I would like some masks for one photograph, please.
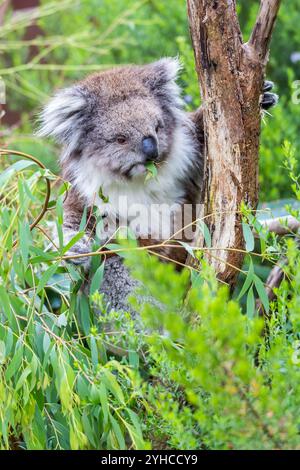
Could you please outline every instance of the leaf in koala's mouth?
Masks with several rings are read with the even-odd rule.
[[[102,186],[100,186],[98,193],[99,198],[105,203],[108,203],[109,201],[109,197],[105,196],[103,193]]]
[[[152,178],[156,178],[157,176],[157,168],[153,162],[149,162],[144,166],[146,166],[147,172],[146,179],[145,179],[146,181]]]

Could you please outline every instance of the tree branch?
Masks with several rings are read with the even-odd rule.
[[[212,241],[212,248],[221,247],[226,249],[215,252],[214,258],[207,254],[207,259],[214,268],[220,280],[234,286],[237,274],[237,268],[241,267],[243,260],[244,239],[242,229],[240,207],[243,202],[253,210],[258,206],[258,162],[261,110],[260,105],[265,69],[265,57],[260,60],[260,54],[253,53],[254,48],[243,42],[237,15],[235,0],[187,0],[189,22],[202,98],[205,141],[205,199],[200,218],[210,215],[207,219]],[[253,37],[256,47],[263,51],[268,47],[273,26],[280,1],[263,0],[261,9]],[[204,246],[204,237],[199,233],[194,244],[199,247]],[[277,9],[271,8],[276,3]]]
[[[292,233],[296,233],[300,228],[300,223],[295,217],[288,215],[290,216],[278,217],[279,218],[268,219],[261,222],[261,225],[265,228],[269,230],[269,231],[281,236],[286,235]]]
[[[271,38],[276,18],[281,4],[281,0],[261,0],[260,10],[248,44],[254,48],[259,55],[260,60],[265,61],[267,56]]]

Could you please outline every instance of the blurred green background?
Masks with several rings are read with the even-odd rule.
[[[121,63],[146,63],[164,56],[179,55],[185,67],[180,79],[188,109],[194,109],[200,102],[192,49],[189,35],[185,0],[67,0],[57,1],[41,0],[37,8],[14,11],[15,2],[5,11],[0,28],[0,75],[5,82],[7,90],[7,109],[19,118],[14,122],[6,117],[1,126],[2,144],[31,153],[42,160],[54,171],[58,171],[57,160],[58,149],[50,142],[40,141],[33,134],[36,124],[36,118],[41,105],[55,89],[66,85],[94,70]],[[282,166],[283,157],[282,146],[284,140],[288,140],[298,149],[300,145],[300,105],[292,103],[293,83],[300,75],[300,42],[300,0],[290,0],[282,4],[272,43],[270,61],[266,76],[276,83],[276,91],[280,96],[280,103],[262,123],[262,142],[260,154],[260,200],[267,201],[289,197],[291,193],[289,176]],[[242,29],[245,41],[251,31],[260,1],[238,0],[238,6]]]

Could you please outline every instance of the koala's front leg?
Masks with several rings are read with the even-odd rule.
[[[67,245],[74,237],[78,233],[84,210],[84,203],[74,188],[71,188],[64,203],[64,222],[63,227],[64,245]],[[93,240],[93,223],[94,219],[91,218],[86,228],[86,232],[80,240],[74,244],[66,254],[68,256],[80,255],[91,251]],[[69,260],[68,261],[74,264],[83,266],[85,270],[88,270],[90,263],[90,257],[83,257],[74,258]],[[88,211],[88,218],[89,216],[89,209]]]

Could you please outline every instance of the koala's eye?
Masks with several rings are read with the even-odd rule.
[[[127,142],[127,138],[124,136],[122,135],[118,135],[116,139],[117,143],[121,144],[125,144]]]

